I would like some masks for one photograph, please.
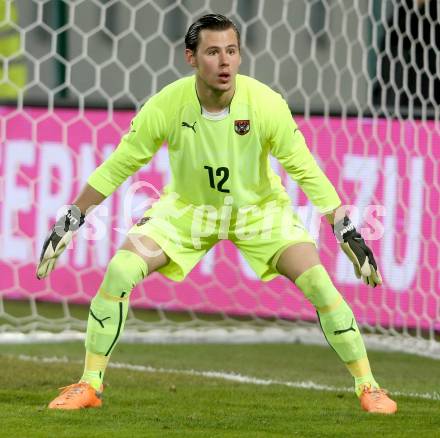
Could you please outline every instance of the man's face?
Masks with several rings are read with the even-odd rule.
[[[197,50],[195,54],[190,50],[185,51],[187,62],[196,69],[196,74],[201,81],[209,88],[215,91],[226,92],[232,88],[235,83],[235,78],[241,61],[236,32],[232,29],[222,30],[221,31],[204,29],[199,33],[199,42]]]

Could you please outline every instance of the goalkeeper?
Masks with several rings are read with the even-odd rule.
[[[87,328],[84,372],[79,382],[66,387],[48,406],[55,409],[75,409],[101,406],[104,375],[109,358],[123,330],[132,289],[155,270],[176,281],[182,281],[209,249],[221,239],[229,239],[234,243],[261,279],[267,281],[281,274],[294,282],[315,308],[325,337],[354,378],[354,390],[364,411],[387,414],[396,412],[397,406],[379,386],[372,374],[363,341],[353,313],[321,264],[315,244],[295,214],[281,214],[290,208],[290,200],[279,178],[272,170],[269,163],[270,154],[278,159],[291,178],[297,182],[311,201],[328,219],[344,251],[353,263],[356,275],[372,287],[382,283],[373,255],[348,218],[339,214],[340,200],[334,188],[315,162],[282,97],[260,82],[237,73],[241,62],[239,32],[234,24],[222,15],[210,14],[202,17],[191,25],[185,37],[185,59],[194,69],[195,75],[175,81],[150,99],[133,119],[130,130],[110,157],[91,174],[85,187],[68,211],[54,226],[45,241],[37,271],[38,278],[44,278],[53,270],[56,260],[68,244],[74,231],[84,223],[86,213],[113,193],[128,177],[147,164],[163,143],[167,142],[172,179],[159,200],[145,213],[145,217],[129,231],[125,242],[110,261],[102,283],[91,303]],[[221,211],[218,220],[213,220],[213,211]]]

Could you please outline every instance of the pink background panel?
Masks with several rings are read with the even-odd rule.
[[[384,285],[375,289],[367,288],[355,278],[352,269],[339,249],[328,225],[322,220],[321,228],[303,193],[290,181],[275,162],[274,167],[281,175],[292,198],[292,204],[302,212],[306,224],[317,239],[322,260],[338,288],[352,306],[360,323],[380,324],[384,326],[440,329],[439,257],[440,249],[440,188],[438,156],[440,133],[438,124],[430,121],[395,121],[380,119],[346,119],[314,117],[307,119],[295,117],[313,153],[342,198],[344,204],[357,206],[354,217],[363,234],[382,229],[368,244],[372,247],[382,273]],[[35,279],[35,265],[44,238],[58,208],[71,202],[91,172],[114,148],[129,125],[133,113],[128,111],[110,113],[100,110],[57,109],[49,114],[45,109],[27,108],[21,111],[0,107],[0,239],[0,293],[10,298],[28,298],[88,302],[99,286],[107,264],[130,224],[123,221],[124,195],[133,181],[147,181],[160,190],[168,179],[166,147],[162,148],[153,161],[119,189],[104,205],[98,216],[107,232],[92,241],[86,241],[84,233],[95,234],[94,227],[83,228],[50,277],[42,281]],[[254,316],[315,319],[315,311],[296,288],[280,277],[267,283],[258,281],[230,242],[222,242],[200,263],[183,283],[174,283],[155,273],[132,293],[132,306],[250,315]],[[157,195],[150,187],[137,192],[133,205],[148,205]],[[143,215],[143,209],[133,208],[132,222]],[[371,205],[377,206],[368,214]]]

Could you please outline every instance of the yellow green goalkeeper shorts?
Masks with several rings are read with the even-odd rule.
[[[170,259],[169,263],[157,271],[175,281],[182,281],[209,250],[220,240],[229,240],[233,242],[258,276],[264,281],[268,281],[279,275],[276,265],[283,250],[293,244],[306,242],[315,243],[292,208],[284,202],[273,201],[263,205],[243,208],[233,213],[225,205],[218,210],[212,206],[192,206],[165,196],[147,210],[143,218],[127,232],[130,238],[136,240],[136,235],[147,236],[156,242]],[[135,243],[137,249],[142,251],[142,246]]]

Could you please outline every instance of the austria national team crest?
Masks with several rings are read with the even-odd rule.
[[[234,125],[235,132],[240,135],[244,135],[248,133],[250,129],[250,120],[235,120]]]

